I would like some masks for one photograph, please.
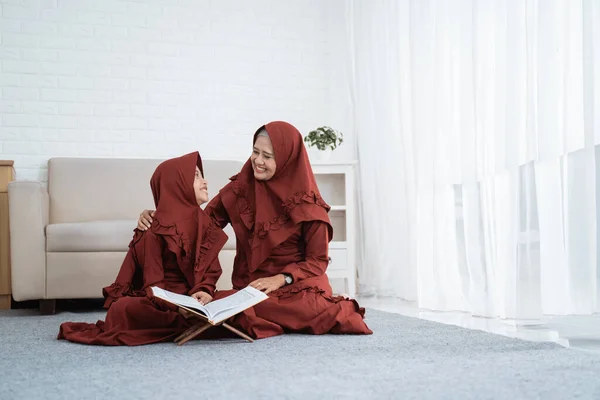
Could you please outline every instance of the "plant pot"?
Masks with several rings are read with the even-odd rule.
[[[315,161],[318,162],[325,162],[330,160],[332,154],[332,150],[331,149],[321,150],[323,151],[316,149],[311,149],[309,152],[309,157]]]
[[[324,161],[329,161],[331,158],[333,151],[330,149],[326,149],[328,150],[321,151],[319,152],[321,160]]]

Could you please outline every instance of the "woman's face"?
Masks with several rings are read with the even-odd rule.
[[[200,170],[199,170],[198,166],[196,166],[194,183],[193,184],[196,200],[199,206],[207,202],[208,198],[207,181],[203,177]]]
[[[266,136],[258,136],[254,144],[253,151],[251,157],[251,161],[255,178],[258,180],[263,180],[265,181],[271,179],[274,175],[276,171],[276,166],[275,157],[272,144],[270,138]]]

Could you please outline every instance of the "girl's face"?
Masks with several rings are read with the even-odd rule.
[[[207,202],[209,197],[208,195],[207,182],[202,175],[198,166],[196,166],[195,177],[193,186],[196,199],[199,206]]]

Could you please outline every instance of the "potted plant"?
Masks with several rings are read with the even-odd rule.
[[[311,131],[303,140],[310,146],[319,150],[319,157],[321,160],[325,160],[329,158],[331,154],[337,147],[343,143],[343,134],[328,126],[323,126]]]

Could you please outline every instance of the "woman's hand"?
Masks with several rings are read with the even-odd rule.
[[[198,291],[191,296],[203,305],[205,305],[209,303],[213,299],[212,296],[207,293],[203,291]]]
[[[137,228],[142,231],[146,231],[151,226],[152,222],[152,218],[155,214],[155,211],[149,210],[144,210],[140,215],[139,220],[138,218]]]
[[[285,277],[282,273],[274,276],[265,278],[260,278],[250,283],[249,286],[262,291],[268,294],[273,291],[278,289],[285,285]]]

